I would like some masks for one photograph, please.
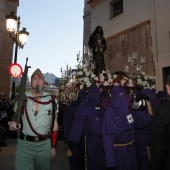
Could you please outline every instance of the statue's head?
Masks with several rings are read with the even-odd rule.
[[[104,35],[103,30],[101,26],[97,26],[95,30],[95,33],[99,33],[102,37]]]
[[[40,68],[36,69],[33,73],[31,77],[31,85],[34,93],[36,94],[40,94],[41,95],[43,90],[45,86],[45,82],[44,77],[40,69],[38,69]]]

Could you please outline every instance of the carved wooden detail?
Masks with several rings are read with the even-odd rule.
[[[136,53],[140,56],[145,56],[145,60],[146,60],[145,64],[143,66],[142,71],[153,76],[155,75],[155,65],[151,48],[152,48],[152,39],[151,34],[150,21],[146,21],[141,23],[121,32],[110,37],[106,39],[107,43],[107,50],[105,53],[105,63],[106,67],[110,70],[111,74],[117,71],[123,71],[124,73],[125,65],[129,64],[128,63],[127,60],[127,56],[132,54],[134,52],[138,52]]]
[[[96,6],[101,2],[103,1],[101,0],[91,0],[89,1],[88,2],[88,3],[90,6],[92,8]]]

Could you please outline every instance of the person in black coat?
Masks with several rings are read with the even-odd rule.
[[[170,170],[170,100],[167,100],[162,103],[157,107],[156,112],[154,116],[153,126],[153,130],[151,146],[151,155],[150,166],[150,170]],[[170,96],[170,75],[167,77],[166,84],[167,98],[169,98]]]

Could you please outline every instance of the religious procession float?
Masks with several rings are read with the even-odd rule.
[[[66,70],[62,71],[62,69],[61,68],[62,76],[62,77],[59,90],[59,99],[61,103],[68,104],[72,101],[76,99],[76,95],[78,90],[84,88],[88,90],[88,88],[92,85],[96,85],[103,91],[109,92],[109,90],[115,86],[121,86],[126,89],[127,94],[131,95],[143,88],[146,88],[155,89],[155,85],[154,81],[151,76],[143,72],[139,68],[135,63],[136,56],[135,52],[132,57],[135,68],[136,69],[132,71],[136,74],[131,75],[126,73],[127,72],[118,71],[114,73],[110,73],[109,69],[104,70],[99,74],[98,75],[94,74],[94,66],[91,61],[92,53],[89,49],[90,52],[88,52],[88,57],[82,59],[82,63],[79,62],[79,57],[77,53],[77,61],[80,63],[77,65],[77,69],[72,70],[72,68],[68,69],[68,64]],[[127,70],[127,66],[126,65],[125,71]]]
[[[131,98],[133,101],[133,97],[136,92],[142,90],[140,89],[146,88],[155,89],[155,83],[151,76],[142,71],[141,70],[141,63],[138,63],[136,53],[133,53],[133,55],[128,57],[128,61],[132,67],[131,71],[128,66],[125,66],[125,72],[119,71],[112,73],[107,69],[101,70],[99,74],[95,74],[95,68],[100,66],[98,65],[96,66],[93,59],[93,55],[92,51],[88,46],[87,50],[87,54],[86,52],[80,60],[80,54],[81,53],[77,54],[77,59],[78,65],[76,65],[76,69],[72,69],[68,67],[68,64],[65,71],[61,69],[62,76],[58,94],[59,104],[59,126],[62,133],[63,125],[62,126],[63,118],[63,117],[65,110],[70,103],[75,100],[76,100],[77,93],[79,89],[84,89],[88,90],[91,85],[95,85],[101,88],[101,92],[104,91],[109,93],[110,89],[114,87],[115,86],[121,86],[125,89],[127,93]],[[142,59],[142,63],[144,62]]]

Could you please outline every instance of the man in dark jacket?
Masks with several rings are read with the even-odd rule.
[[[151,154],[150,169],[153,170],[169,170],[170,168],[170,100],[167,100],[159,105],[154,116],[153,129],[152,139],[151,146]],[[170,95],[170,74],[167,78],[166,82],[166,86],[167,96],[169,99]]]

